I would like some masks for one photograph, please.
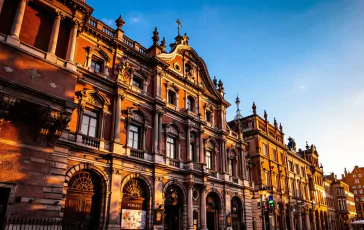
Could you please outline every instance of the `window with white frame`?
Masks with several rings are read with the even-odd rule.
[[[355,183],[360,183],[359,179],[355,179]]]
[[[128,139],[128,146],[131,148],[136,149],[140,149],[140,136],[141,138],[140,132],[141,128],[137,126],[132,124],[129,128]]]
[[[166,149],[167,157],[171,158],[176,159],[176,142],[175,138],[169,137],[167,137],[167,147]]]
[[[97,137],[97,123],[98,118],[97,113],[87,110],[85,110],[83,114],[82,121],[82,126],[81,131],[84,135],[92,137]]]
[[[263,144],[263,152],[264,156],[268,156],[268,149],[266,144]]]
[[[206,168],[208,169],[212,169],[212,152],[208,150],[207,150],[205,154],[206,156],[205,155],[206,159]]]

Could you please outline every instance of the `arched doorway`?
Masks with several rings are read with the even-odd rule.
[[[166,190],[164,195],[165,197],[165,230],[175,230],[182,229],[181,226],[183,210],[183,196],[181,191],[177,186],[173,185],[170,185]]]
[[[244,225],[243,212],[242,204],[241,200],[237,197],[233,197],[231,201],[231,226],[233,230],[239,230],[244,229]]]
[[[99,229],[99,224],[102,199],[102,185],[100,177],[93,172],[84,170],[78,172],[72,176],[68,183],[68,188],[66,198],[64,213],[64,218],[71,221],[69,223],[75,224],[79,230],[88,229]]]
[[[220,209],[221,209],[219,196],[214,192],[212,192],[208,194],[206,198],[206,203],[207,211],[206,209],[207,222],[207,226],[208,230],[218,230],[219,228],[219,217]]]
[[[133,178],[128,181],[124,186],[122,190],[122,198],[121,225],[121,229],[147,229],[147,223],[148,203],[150,195],[148,187],[146,183],[142,180],[138,178]]]

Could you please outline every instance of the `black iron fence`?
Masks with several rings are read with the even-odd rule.
[[[68,219],[63,219],[57,218],[59,219],[41,218],[25,218],[12,217],[5,219],[3,223],[2,224],[2,230],[79,230],[86,229],[89,227],[88,226],[80,222]]]

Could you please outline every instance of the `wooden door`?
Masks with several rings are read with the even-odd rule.
[[[214,211],[211,211],[207,212],[207,226],[208,230],[217,230],[216,217],[216,212]]]
[[[177,205],[167,205],[165,208],[165,214],[166,212],[165,221],[165,229],[168,230],[178,230],[180,229],[179,224],[180,226],[179,219],[179,206]]]
[[[92,222],[91,224],[93,218],[100,218],[97,216],[92,216],[96,214],[92,212],[92,203],[93,195],[95,194],[89,193],[82,193],[75,191],[69,190],[67,196],[64,215],[65,219],[68,219],[76,221],[74,222],[80,223],[82,229],[97,229],[97,226],[92,225]]]

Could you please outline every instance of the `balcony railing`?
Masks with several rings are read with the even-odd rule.
[[[211,171],[210,173],[212,177],[213,177],[217,178],[218,176],[217,172],[215,172]]]
[[[175,167],[180,168],[180,161],[178,160],[173,159],[169,159],[169,165]]]
[[[203,167],[203,165],[198,163],[193,163],[193,169],[195,170],[202,171]]]
[[[100,144],[100,140],[96,138],[84,135],[82,137],[82,144],[97,148],[99,148]]]
[[[142,150],[132,149],[130,151],[130,156],[142,159],[144,159],[144,152]]]

